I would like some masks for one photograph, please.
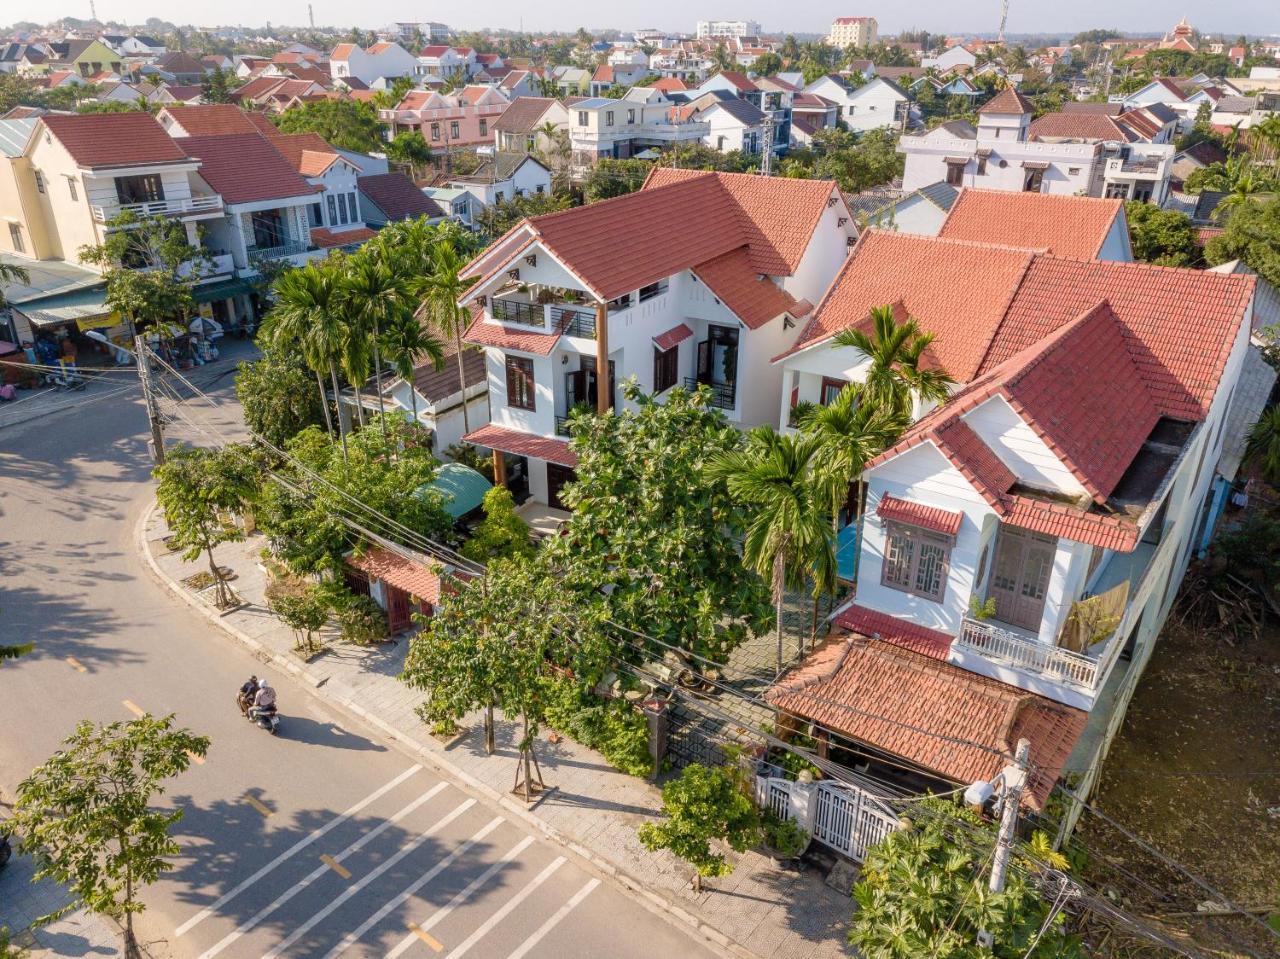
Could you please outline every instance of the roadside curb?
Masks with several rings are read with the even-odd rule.
[[[766,959],[762,955],[741,944],[689,911],[686,905],[645,886],[641,880],[568,836],[513,798],[494,789],[452,763],[440,747],[426,743],[392,726],[355,701],[345,684],[314,675],[311,670],[267,648],[261,643],[225,621],[216,611],[202,603],[161,570],[146,539],[146,530],[159,505],[153,500],[142,513],[135,526],[135,546],[154,578],[169,591],[247,648],[259,659],[287,672],[311,687],[316,697],[341,707],[376,729],[384,736],[406,747],[439,773],[462,784],[580,859],[598,876],[608,879],[632,899],[673,926],[695,933],[707,945],[737,959]]]

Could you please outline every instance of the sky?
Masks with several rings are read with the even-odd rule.
[[[721,0],[706,7],[681,0],[627,0],[602,4],[597,0],[565,0],[533,5],[517,0],[486,0],[461,10],[457,4],[431,5],[415,0],[313,0],[316,24],[348,26],[375,28],[399,20],[442,20],[458,30],[489,26],[518,29],[524,16],[524,29],[571,30],[580,26],[629,30],[645,27],[692,33],[697,18],[757,19],[767,34],[794,32],[824,32],[835,15],[875,15],[884,34],[915,26],[935,32],[994,32],[999,22],[1000,0],[956,4],[953,0],[916,0],[909,4],[853,4],[839,0],[812,0],[796,7],[770,0]],[[1208,7],[1183,0],[1179,8],[1161,0],[1081,0],[1051,4],[1036,0],[1010,0],[1009,33],[1070,33],[1100,27],[1147,33],[1165,32],[1186,13],[1192,25],[1206,32],[1280,34],[1280,4],[1270,0],[1218,0]],[[152,16],[175,21],[189,18],[203,26],[226,25],[262,26],[267,23],[302,25],[307,22],[307,0],[210,0],[197,4],[135,0],[94,0],[99,18],[140,23]],[[17,0],[0,1],[0,21],[31,17],[54,19],[64,16],[89,17],[90,0],[43,0],[37,5]]]

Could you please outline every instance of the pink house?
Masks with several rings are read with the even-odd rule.
[[[454,94],[417,90],[411,91],[393,109],[379,110],[379,118],[388,125],[391,136],[407,131],[419,131],[433,150],[447,150],[472,148],[493,143],[493,124],[509,106],[510,100],[495,88],[483,86],[467,86]]]

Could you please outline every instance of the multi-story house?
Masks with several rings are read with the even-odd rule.
[[[771,140],[774,154],[785,154],[790,144],[793,97],[798,91],[785,81],[763,77],[753,80],[742,73],[734,71],[721,71],[703,82],[698,88],[689,94],[691,99],[709,93],[727,95],[746,102],[772,121]],[[759,124],[752,113],[735,118],[750,127]],[[712,142],[719,135],[713,129]],[[761,143],[764,132],[761,126]]]
[[[902,137],[897,148],[906,157],[902,188],[910,192],[943,180],[951,185],[1025,192],[1117,197],[1163,203],[1168,194],[1174,147],[1167,143],[1084,140],[1061,141],[1047,134],[1043,141],[1032,134],[1033,105],[1016,90],[1008,87],[978,109],[978,125],[976,129],[966,121],[950,121],[925,134]]]
[[[330,75],[335,79],[354,77],[371,87],[382,81],[384,85],[397,78],[421,76],[424,72],[418,59],[394,42],[378,42],[365,49],[356,44],[345,43],[336,45],[330,55],[329,62]]]
[[[107,71],[119,74],[123,69],[123,57],[98,39],[80,39],[56,42],[49,44],[49,66],[52,71],[66,70],[73,72],[84,78]]]
[[[660,77],[678,79],[692,85],[702,84],[717,66],[715,60],[700,50],[679,46],[656,51],[649,59],[649,70]]]
[[[379,118],[389,126],[389,138],[403,131],[419,131],[433,151],[469,149],[492,143],[494,136],[493,126],[512,102],[501,92],[493,87],[473,85],[465,87],[456,94],[442,94],[435,91],[412,90],[394,108],[379,110]]]
[[[420,67],[419,75],[438,77],[443,80],[448,79],[464,71],[465,67],[463,60],[455,49],[446,45],[430,45],[421,49],[418,54],[417,60]]]
[[[635,87],[623,99],[589,98],[569,104],[569,131],[575,175],[582,175],[601,158],[626,159],[651,148],[666,149],[676,144],[701,141],[710,134],[710,124],[697,120],[679,122],[671,117],[673,102],[654,88]]]
[[[1258,415],[1267,390],[1238,389],[1245,380],[1274,377],[1250,346],[1255,288],[1254,277],[1099,260],[1078,248],[1052,252],[1006,245],[1002,220],[990,220],[986,232],[1000,244],[869,231],[812,317],[792,353],[828,354],[832,391],[859,375],[859,360],[830,345],[839,330],[868,327],[870,310],[885,305],[936,335],[925,362],[948,370],[959,386],[945,406],[924,410],[898,443],[867,464],[865,511],[840,539],[848,545],[855,597],[834,615],[837,633],[767,694],[780,710],[827,726],[820,749],[850,749],[889,776],[888,763],[915,768],[911,782],[964,784],[990,778],[1020,737],[1030,739],[1034,774],[1028,804],[1041,810],[1060,777],[1086,796],[1166,617],[1190,557],[1220,510],[1217,477],[1235,474],[1222,455]],[[1063,245],[1105,235],[1098,201],[1081,200],[1072,230],[1047,224]]]
[[[565,438],[569,413],[579,408],[610,409],[624,404],[618,385],[633,376],[644,391],[660,395],[675,386],[706,385],[713,405],[742,428],[775,421],[782,379],[770,359],[788,347],[804,317],[838,271],[855,236],[851,216],[835,183],[657,168],[637,193],[523,221],[470,264],[465,274],[477,280],[460,302],[475,315],[466,340],[486,349],[492,423],[468,435],[469,442],[497,451],[512,485],[542,503],[559,506],[559,490],[572,475],[574,461]]]
[[[836,105],[837,119],[844,122],[849,129],[858,132],[879,128],[901,129],[907,117],[910,97],[894,81],[878,76],[852,87],[840,74],[829,74],[816,79],[805,88],[806,93],[818,96]]]
[[[567,131],[569,118],[568,109],[560,100],[554,98],[521,96],[512,101],[493,125],[495,145],[499,152],[523,153],[548,151],[553,145],[547,133],[547,124],[559,131]]]
[[[731,21],[727,20],[701,20],[696,23],[696,35],[698,39],[723,39],[760,36],[761,28],[759,22],[748,20]]]
[[[833,20],[831,30],[825,42],[829,45],[842,50],[850,47],[863,48],[874,46],[878,41],[878,21],[873,17],[840,17]]]

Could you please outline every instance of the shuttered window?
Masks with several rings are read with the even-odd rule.
[[[533,359],[522,357],[506,356],[506,374],[508,406],[531,411],[535,409],[535,398],[533,364]]]
[[[883,585],[940,602],[944,595],[952,540],[948,537],[905,524],[889,523],[886,527],[886,539],[881,581]]]
[[[674,386],[677,381],[679,348],[676,346],[664,351],[654,348],[654,393],[660,393]]]

